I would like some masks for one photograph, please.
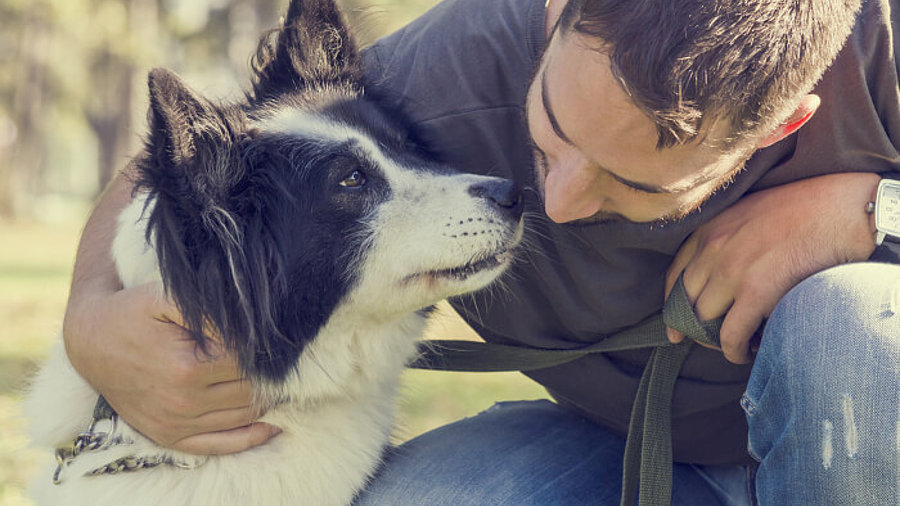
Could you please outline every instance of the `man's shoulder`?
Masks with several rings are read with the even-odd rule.
[[[393,60],[412,50],[443,49],[452,51],[468,48],[482,50],[478,53],[459,55],[474,60],[484,57],[491,48],[484,46],[484,42],[517,43],[530,44],[531,24],[535,17],[543,21],[545,0],[444,0],[404,27],[389,35],[378,40],[372,47],[383,61]],[[523,47],[535,55],[540,51],[540,47]]]
[[[543,0],[445,0],[405,27],[379,40],[364,52],[368,84],[393,95],[414,120],[421,121],[475,107],[491,107],[511,96],[510,90],[527,86],[528,77],[540,54],[543,42],[535,32],[538,19],[542,23],[544,12]]]

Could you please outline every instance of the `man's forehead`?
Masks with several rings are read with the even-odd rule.
[[[657,132],[655,123],[636,105],[611,69],[609,57],[600,43],[585,35],[570,31],[557,31],[549,43],[533,86],[539,86],[544,108],[548,106],[553,115],[554,130],[561,131],[569,143],[578,148],[588,160],[619,178],[651,187],[656,186],[671,191],[681,191],[720,177],[724,171],[730,172],[740,156],[700,142],[657,150]]]

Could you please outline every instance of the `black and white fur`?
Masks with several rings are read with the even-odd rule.
[[[416,352],[415,342],[423,330],[425,309],[439,300],[485,287],[507,267],[522,233],[521,208],[515,189],[507,180],[455,173],[431,161],[410,137],[406,126],[364,94],[358,53],[332,0],[293,0],[282,28],[262,43],[256,59],[253,89],[241,104],[215,104],[189,89],[171,72],[157,69],[150,74],[150,132],[144,154],[137,160],[137,197],[121,214],[112,254],[125,287],[161,280],[159,296],[174,299],[196,343],[203,349],[208,335],[221,336],[254,387],[257,402],[269,409],[261,420],[281,428],[283,433],[261,446],[239,454],[207,457],[163,449],[120,421],[112,438],[121,442],[101,451],[83,453],[61,472],[59,485],[50,484],[54,463],[31,489],[38,505],[348,505],[376,469],[389,439],[400,373]],[[73,370],[60,344],[37,378],[26,407],[34,441],[52,448],[66,445],[89,424],[97,393]],[[125,456],[165,458],[193,469],[168,465],[112,475],[84,476],[87,472]]]

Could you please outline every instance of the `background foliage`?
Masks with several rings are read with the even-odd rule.
[[[193,86],[214,97],[226,98],[240,93],[247,82],[249,56],[263,31],[276,25],[287,0],[0,0],[0,218],[26,217],[56,220],[84,207],[137,149],[145,124],[147,71],[154,66],[168,66],[183,75]],[[340,0],[363,45],[407,22],[437,0]]]
[[[262,31],[275,26],[288,0],[0,0],[0,322],[0,464],[0,506],[28,505],[23,486],[49,456],[30,450],[18,406],[27,378],[55,340],[64,309],[78,234],[93,201],[113,174],[137,151],[146,124],[146,73],[157,65],[172,68],[204,94],[225,99],[241,94],[247,82],[249,57]],[[478,375],[408,372],[404,379],[405,390],[396,439],[402,440],[428,429],[488,407],[495,400],[545,397],[544,390],[516,374]],[[405,24],[438,0],[340,0],[363,45]],[[442,316],[433,323],[431,335],[478,338],[445,308]]]

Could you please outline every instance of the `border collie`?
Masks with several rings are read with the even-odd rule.
[[[222,339],[255,389],[256,402],[269,409],[262,420],[284,431],[262,446],[235,455],[197,456],[161,448],[113,415],[91,422],[98,395],[73,369],[60,345],[37,377],[26,406],[34,441],[57,450],[58,460],[31,489],[39,505],[349,505],[375,471],[389,439],[400,373],[415,355],[427,308],[442,299],[483,288],[507,268],[522,234],[521,203],[510,181],[455,172],[437,163],[413,140],[407,125],[364,93],[360,58],[333,0],[292,0],[281,28],[263,40],[255,58],[253,88],[240,103],[218,104],[198,95],[168,70],[150,72],[150,130],[144,152],[137,160],[136,198],[121,214],[112,252],[124,286],[160,281],[160,297],[171,297],[201,350],[211,335]]]

